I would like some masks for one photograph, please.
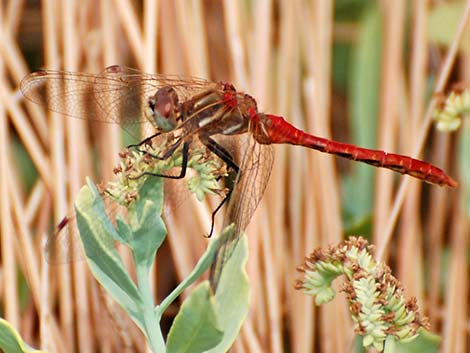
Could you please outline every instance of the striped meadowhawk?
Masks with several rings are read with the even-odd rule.
[[[442,170],[426,162],[409,157],[377,150],[368,149],[315,136],[298,129],[279,116],[259,112],[254,97],[236,90],[231,83],[212,82],[196,78],[149,74],[121,66],[114,65],[107,68],[98,75],[74,72],[45,70],[34,72],[23,79],[20,86],[23,95],[32,102],[43,105],[49,110],[73,117],[96,121],[117,123],[126,129],[131,124],[151,123],[154,130],[143,142],[148,142],[158,137],[172,134],[172,140],[156,158],[164,160],[170,157],[178,148],[182,148],[181,172],[171,178],[181,178],[185,177],[190,146],[198,144],[217,157],[236,174],[236,179],[220,206],[228,201],[224,225],[236,223],[235,239],[248,224],[262,196],[270,174],[273,161],[272,144],[286,144],[297,145],[406,174],[433,184],[456,187],[457,183]],[[220,249],[211,273],[212,285],[214,289],[223,264],[227,257],[228,244]],[[245,138],[242,143],[238,142],[238,153],[232,147],[237,144],[229,142]],[[69,225],[67,221],[60,224],[59,233]]]

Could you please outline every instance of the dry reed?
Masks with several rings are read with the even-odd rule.
[[[29,344],[56,352],[111,352],[123,350],[145,352],[141,335],[117,307],[102,295],[83,262],[49,267],[43,258],[42,244],[51,227],[70,211],[70,205],[87,175],[96,181],[110,178],[121,146],[119,127],[91,125],[83,120],[64,118],[22,100],[17,89],[20,79],[28,73],[28,62],[44,68],[96,72],[111,64],[124,64],[149,72],[172,73],[232,81],[237,88],[255,96],[261,109],[282,115],[302,128],[325,137],[331,137],[332,111],[340,109],[332,82],[333,42],[345,41],[354,46],[357,32],[355,24],[334,22],[333,1],[255,1],[145,0],[137,3],[129,0],[43,0],[39,9],[21,1],[10,0],[0,6],[1,39],[0,44],[0,208],[1,237],[0,298],[2,316],[15,325]],[[352,352],[351,325],[346,304],[341,298],[319,310],[314,307],[311,299],[294,290],[295,268],[314,247],[338,242],[343,239],[341,175],[333,157],[293,147],[276,146],[276,161],[264,199],[248,228],[250,256],[248,270],[252,287],[252,307],[233,352]],[[434,330],[443,336],[443,352],[466,352],[468,341],[468,266],[465,259],[469,238],[469,215],[462,203],[468,184],[455,191],[427,186],[403,176],[397,188],[395,175],[387,171],[377,171],[375,179],[373,237],[380,258],[391,261],[410,294],[417,297]],[[377,147],[416,156],[430,144],[425,158],[451,171],[452,138],[428,136],[435,101],[427,101],[425,91],[429,75],[437,75],[436,91],[445,90],[452,69],[461,80],[469,81],[469,55],[458,53],[458,43],[469,19],[470,3],[466,5],[455,37],[446,53],[440,70],[426,67],[434,45],[427,40],[426,25],[430,2],[413,1],[410,26],[406,28],[407,4],[404,0],[379,3],[383,21],[382,66],[379,100]],[[206,246],[207,239],[202,236],[209,229],[214,200],[204,204],[189,201],[167,218],[168,243],[160,252],[152,284],[156,299],[161,300],[173,285],[189,273]],[[23,181],[25,168],[17,150],[21,148],[34,165],[25,172],[39,174],[28,188]],[[21,300],[18,272],[23,274],[28,294]],[[99,160],[99,174],[93,174],[94,158]],[[460,70],[455,66],[456,56],[462,55]],[[448,259],[447,268],[442,269],[444,255]],[[406,40],[412,49],[404,54]]]

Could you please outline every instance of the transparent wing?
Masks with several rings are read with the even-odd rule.
[[[169,75],[153,75],[122,66],[113,65],[107,68],[101,73],[96,75],[84,73],[53,70],[41,70],[30,74],[21,81],[20,88],[24,96],[32,102],[45,106],[49,110],[77,118],[100,122],[117,123],[122,125],[129,124],[142,123],[147,121],[145,111],[148,106],[148,98],[154,95],[159,88],[166,86],[172,86],[176,91],[181,102],[205,89],[219,86],[215,83],[194,77],[184,77]]]
[[[81,248],[80,240],[80,236],[88,238],[94,234],[100,234],[92,228],[87,228],[82,230],[89,233],[79,233],[77,226],[77,217],[75,212],[71,212],[57,227],[56,231],[49,236],[46,246],[46,260],[51,264],[59,264],[77,261],[85,258]],[[163,213],[166,214],[170,213],[181,206],[190,195],[188,187],[188,178],[195,175],[190,169],[184,179],[174,179],[164,178],[164,204]],[[104,202],[104,210],[109,218],[114,221],[117,215],[126,216],[126,208],[120,205],[116,202],[106,193],[100,193]],[[121,175],[120,177],[116,176],[114,183],[107,183],[106,187],[109,192],[116,195],[126,186],[122,186],[122,178],[124,178],[124,185],[126,179]],[[100,247],[95,250],[91,249],[87,254],[90,257],[99,256],[103,249],[109,249],[115,246],[115,241],[100,241]],[[170,169],[164,169],[160,172],[167,176],[177,176],[181,174],[181,166],[168,163]],[[81,203],[81,208],[87,213],[88,210],[99,210],[100,199],[95,199],[86,204]],[[127,158],[130,154],[123,153],[121,162],[116,170],[121,173],[124,167],[133,164],[133,160]],[[189,159],[193,158],[193,151],[192,148],[199,149],[203,147],[194,140],[189,150]],[[198,152],[194,157],[198,160],[199,156],[202,152]],[[142,176],[142,178],[154,178],[157,176]],[[101,223],[97,222],[95,227],[102,227]],[[127,192],[127,195],[132,196],[135,192]],[[152,159],[149,159],[147,163],[152,164]],[[158,217],[155,217],[154,221],[158,222]],[[124,195],[123,200],[128,198]],[[145,179],[141,179],[143,184]],[[180,153],[180,150],[174,153]],[[214,155],[213,158],[219,158]],[[217,178],[216,174],[213,178]]]
[[[48,237],[45,249],[46,261],[50,264],[55,265],[78,261],[85,259],[82,249],[77,224],[77,218],[74,210],[60,222],[55,231]],[[125,208],[114,202],[110,198],[103,194],[103,200],[97,199],[87,205],[82,206],[87,209],[95,209],[98,204],[104,201],[105,205],[105,210],[109,218],[114,221],[117,215],[125,213]],[[109,249],[115,246],[115,242],[107,239],[106,243],[102,244],[104,248]],[[96,250],[90,249],[89,257],[93,258],[100,255],[100,251]],[[94,232],[91,229],[90,233]]]
[[[46,261],[52,265],[57,265],[84,260],[85,256],[80,241],[80,235],[77,225],[77,216],[74,210],[58,224],[55,231],[49,235],[45,247],[45,251]],[[169,179],[164,181],[164,188],[165,200],[163,213],[173,212],[176,208],[181,206],[190,195],[189,191],[184,186],[184,181],[175,182]],[[105,212],[113,223],[118,215],[125,219],[126,213],[126,208],[118,204],[105,194],[102,194]],[[106,240],[101,239],[100,248],[89,248],[88,257],[93,258],[100,255],[103,249],[111,249],[117,245],[115,241]],[[85,205],[82,204],[82,208],[88,210],[96,209],[96,207],[102,200],[97,200]],[[86,234],[80,234],[86,238],[98,233],[92,229],[88,229]],[[156,228],[159,224],[159,220],[157,216],[152,219]],[[179,191],[175,199],[175,187]],[[100,227],[101,223],[95,226]]]
[[[257,143],[250,134],[243,136],[249,140],[242,143],[241,146],[248,146],[244,152],[239,172],[229,202],[224,220],[224,228],[234,222],[236,229],[233,237],[220,247],[217,252],[215,261],[211,267],[210,276],[211,287],[215,290],[219,281],[222,269],[232,253],[235,246],[241,234],[249,223],[264,193],[272,168],[274,160],[274,153],[271,145],[264,145]]]

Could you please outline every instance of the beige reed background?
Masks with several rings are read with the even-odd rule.
[[[354,23],[335,20],[333,0],[294,1],[108,0],[54,0],[32,1],[0,1],[0,191],[1,213],[0,312],[31,345],[55,352],[145,352],[144,340],[128,319],[99,289],[83,262],[48,267],[41,247],[52,226],[68,213],[74,197],[88,175],[96,181],[110,179],[121,146],[119,126],[100,126],[50,113],[25,101],[18,92],[18,83],[29,71],[40,67],[97,73],[110,64],[124,64],[152,73],[174,73],[228,81],[257,98],[260,109],[281,115],[298,126],[320,136],[330,137],[333,132],[348,142],[347,98],[332,86],[333,43],[355,43],[359,30]],[[340,242],[344,235],[341,215],[343,187],[340,181],[352,166],[338,169],[335,158],[301,148],[276,146],[276,159],[265,197],[248,229],[250,256],[248,270],[252,288],[251,311],[232,352],[353,352],[353,336],[347,308],[342,295],[318,310],[311,299],[294,290],[297,267],[314,247]],[[464,352],[468,350],[468,266],[469,212],[463,201],[469,191],[464,182],[456,191],[427,185],[389,172],[374,170],[372,239],[382,258],[389,262],[410,296],[416,296],[424,313],[429,316],[433,331],[442,335],[442,352]],[[459,181],[465,180],[459,169],[454,146],[460,135],[444,136],[429,131],[433,103],[426,94],[428,79],[433,76],[436,90],[446,89],[449,80],[470,80],[470,55],[457,50],[464,24],[469,22],[469,3],[459,19],[459,26],[451,45],[438,48],[427,38],[427,20],[434,1],[368,1],[378,12],[382,28],[380,88],[378,92],[377,147],[395,152],[417,155],[425,148],[426,159],[447,170]],[[207,239],[202,236],[210,226],[210,213],[216,203],[185,202],[168,221],[169,237],[159,255],[152,286],[159,301],[189,272],[205,248]],[[178,308],[174,307],[164,323],[169,323]],[[92,169],[94,159],[99,160],[99,171]]]

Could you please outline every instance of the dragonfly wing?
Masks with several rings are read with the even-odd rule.
[[[154,75],[145,73],[138,70],[122,66],[115,65],[107,68],[99,75],[95,79],[93,92],[96,100],[101,110],[115,121],[121,124],[126,123],[140,123],[149,121],[146,113],[149,108],[149,98],[153,96],[161,87],[171,86],[176,91],[179,101],[182,102],[213,84],[207,81],[201,79],[190,77],[183,78],[178,76],[170,75]]]
[[[274,153],[271,145],[264,145],[257,143],[251,136],[248,143],[248,147],[245,151],[240,168],[240,171],[237,177],[224,221],[224,228],[234,222],[238,231],[244,231],[251,219],[264,193],[272,168],[274,160]]]
[[[85,259],[85,257],[80,242],[80,234],[78,230],[77,216],[74,210],[60,222],[55,231],[48,237],[45,249],[46,261],[50,264],[55,265],[79,261]],[[86,212],[99,209],[100,203],[104,202],[104,209],[109,218],[114,220],[116,216],[124,208],[103,195],[103,200],[99,198],[93,200],[88,203],[82,203],[81,206]],[[114,241],[107,239],[102,244],[103,248],[109,249],[115,246]],[[88,257],[100,256],[100,249],[89,249]],[[92,236],[95,230],[92,228],[87,230],[85,236]],[[96,222],[96,227],[100,226]]]
[[[93,92],[96,76],[91,74],[53,70],[40,70],[30,74],[23,79],[20,84],[20,89],[23,95],[29,100],[37,104],[45,106],[48,110],[77,118],[99,121],[109,122],[108,118],[102,115],[97,107]]]
[[[56,70],[39,70],[28,75],[20,82],[20,90],[27,99],[37,104],[45,106],[49,110],[73,117],[94,121],[107,122],[112,122],[120,124],[133,123],[140,123],[148,121],[145,114],[145,110],[148,106],[148,98],[154,95],[159,88],[166,86],[174,87],[181,102],[209,87],[217,87],[217,84],[199,78],[170,75],[153,75],[122,66],[115,65],[107,68],[99,74],[93,74]]]
[[[216,289],[224,264],[226,263],[233,251],[241,234],[249,223],[264,193],[272,168],[274,160],[274,153],[271,145],[264,145],[257,143],[250,135],[246,135],[249,140],[246,144],[241,144],[249,147],[243,153],[241,166],[227,207],[227,211],[224,220],[224,228],[234,222],[236,229],[233,237],[220,247],[216,255],[216,258],[211,268],[210,280],[213,290]]]
[[[52,111],[72,117],[92,121],[118,124],[133,137],[139,135],[138,129],[142,123],[150,122],[148,116],[149,100],[161,87],[172,86],[177,93],[180,103],[204,90],[210,88],[219,88],[218,84],[194,77],[183,77],[172,75],[153,75],[122,66],[113,65],[107,68],[99,74],[93,74],[55,70],[42,70],[31,73],[20,82],[20,90],[27,99]],[[152,135],[156,130],[151,125],[142,132],[145,137]]]

